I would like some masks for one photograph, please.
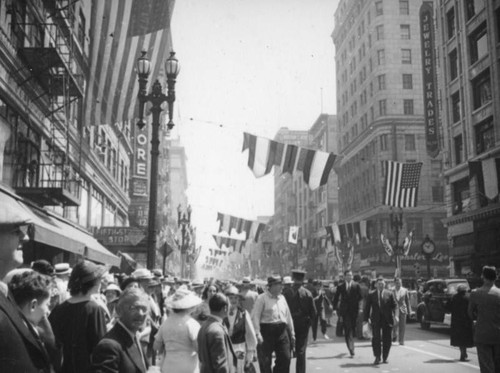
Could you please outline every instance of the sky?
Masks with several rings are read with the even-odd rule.
[[[217,231],[216,215],[220,212],[252,220],[260,216],[269,216],[274,214],[273,174],[257,179],[247,165],[248,152],[241,153],[244,131],[262,137],[273,138],[281,126],[296,130],[309,129],[321,113],[335,114],[335,72],[334,47],[331,37],[334,26],[334,13],[339,0],[176,0],[171,26],[174,50],[182,68],[177,79],[173,137],[178,136],[187,153],[188,199],[193,209],[192,222],[197,229],[197,242],[203,246],[216,247],[209,236]]]

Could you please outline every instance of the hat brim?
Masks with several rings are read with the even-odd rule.
[[[202,300],[197,296],[193,294],[191,294],[181,299],[177,300],[175,300],[171,299],[166,301],[167,306],[172,309],[187,309],[196,307],[202,303]]]

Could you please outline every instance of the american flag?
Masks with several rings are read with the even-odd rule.
[[[163,63],[172,47],[170,27],[170,21],[174,5],[174,0],[92,0],[89,69],[89,78],[84,107],[85,121],[86,125],[110,125],[134,119],[135,104],[138,91],[138,84],[135,64],[143,49],[146,53],[151,62],[150,82],[158,76]]]
[[[417,203],[419,181],[422,162],[414,163],[403,163],[391,161],[386,161],[386,177],[383,204],[395,207],[416,207]]]

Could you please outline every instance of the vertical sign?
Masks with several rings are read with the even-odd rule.
[[[424,114],[426,137],[426,145],[427,153],[434,159],[439,153],[438,130],[437,126],[438,120],[437,96],[436,98],[437,91],[435,71],[436,67],[435,62],[433,12],[433,8],[428,2],[424,2],[420,9],[421,46],[422,61],[424,100]]]
[[[148,209],[149,205],[148,190],[149,168],[149,121],[146,121],[147,124],[140,130],[137,126],[133,126],[134,137],[133,140],[133,150],[134,148],[130,187],[130,192],[131,202],[129,208],[129,220],[131,226],[140,227],[148,227]]]

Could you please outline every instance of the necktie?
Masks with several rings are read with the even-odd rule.
[[[380,308],[381,305],[381,291],[378,291],[378,302]]]
[[[348,283],[347,286],[347,292],[351,291],[350,290],[350,283]]]

